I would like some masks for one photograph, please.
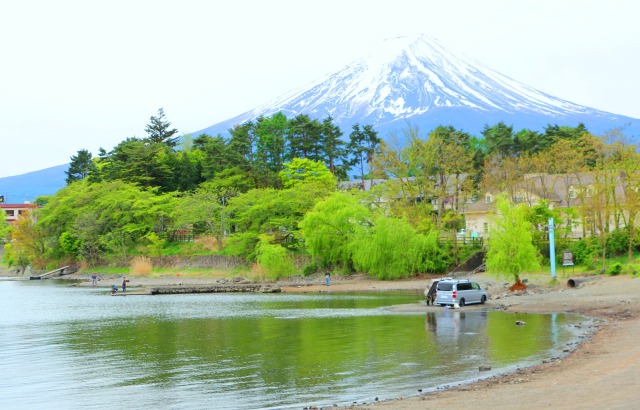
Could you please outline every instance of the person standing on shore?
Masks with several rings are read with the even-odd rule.
[[[91,276],[92,281],[92,285],[95,286],[97,285],[97,274],[95,273],[94,272]]]
[[[326,286],[330,286],[330,276],[331,276],[329,271],[328,270],[325,274],[325,278]]]
[[[126,286],[128,281],[125,276],[125,278],[123,278],[122,287],[122,292],[126,292]]]

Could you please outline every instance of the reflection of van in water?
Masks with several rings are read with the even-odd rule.
[[[458,310],[444,310],[436,312],[428,312],[426,316],[426,323],[425,321],[426,330],[435,334],[440,337],[457,339],[459,335],[466,334],[483,334],[487,324],[488,313],[485,311],[466,312]]]

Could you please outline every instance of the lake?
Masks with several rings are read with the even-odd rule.
[[[588,328],[585,318],[563,314],[543,315],[505,313],[486,309],[477,310],[430,308],[427,313],[396,313],[386,307],[421,301],[423,295],[414,293],[204,294],[111,297],[107,289],[75,287],[64,281],[4,281],[0,281],[0,409],[107,409],[117,407],[136,409],[246,409],[344,405],[418,394],[418,388],[426,392],[450,384],[485,377],[558,356]],[[479,365],[491,365],[491,372],[478,372]],[[526,321],[526,326],[515,326],[516,319]]]

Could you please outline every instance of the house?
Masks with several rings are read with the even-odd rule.
[[[0,209],[4,212],[5,216],[5,220],[8,222],[13,222],[17,221],[18,217],[23,214],[27,213],[34,209],[38,208],[38,205],[27,202],[20,204],[8,204],[0,203]]]
[[[562,220],[554,221],[555,227],[564,226],[569,237],[579,238],[591,234],[598,234],[607,224],[607,230],[625,226],[628,214],[625,204],[627,203],[628,178],[621,171],[597,175],[592,173],[554,174],[539,173],[525,175],[522,181],[516,184],[506,192],[511,198],[513,203],[524,203],[528,206],[534,206],[546,199],[550,209],[561,210]],[[495,211],[495,203],[498,192],[486,192],[480,200],[466,206],[465,211],[466,231],[484,237],[489,237],[491,219]],[[570,212],[571,208],[578,212]]]
[[[468,174],[459,174],[418,179],[414,177],[364,180],[364,183],[360,180],[343,181],[338,183],[338,190],[343,191],[355,190],[368,191],[379,185],[388,184],[392,191],[397,191],[390,197],[396,200],[409,200],[413,202],[420,203],[426,200],[433,206],[434,211],[449,209],[460,210],[468,200],[469,192],[467,185],[471,183]],[[389,200],[389,198],[381,198],[381,201]],[[439,205],[442,200],[442,206]]]

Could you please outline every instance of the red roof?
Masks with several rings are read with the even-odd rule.
[[[38,208],[38,204],[27,203],[24,203],[20,204],[0,204],[0,208],[5,209],[3,208],[12,209],[31,209]]]

